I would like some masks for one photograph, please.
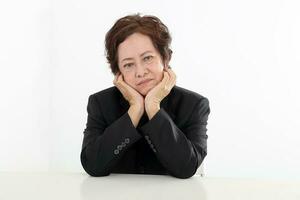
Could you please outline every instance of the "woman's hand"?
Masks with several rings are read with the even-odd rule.
[[[139,108],[144,111],[144,97],[138,92],[124,81],[123,76],[119,71],[115,76],[115,78],[113,82],[114,84],[119,90],[122,94],[125,99],[129,102],[130,106]]]
[[[163,77],[162,81],[149,91],[145,98],[145,109],[149,117],[150,120],[160,108],[160,103],[170,92],[176,83],[176,75],[172,69],[167,67],[163,73]]]

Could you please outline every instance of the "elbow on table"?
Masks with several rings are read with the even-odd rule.
[[[110,175],[110,172],[102,170],[103,171],[98,171],[91,169],[94,167],[92,167],[93,165],[87,161],[86,157],[85,156],[84,151],[82,151],[81,154],[80,158],[81,162],[81,164],[86,173],[93,177],[99,177],[106,176]]]
[[[176,173],[171,173],[171,175],[177,178],[185,179],[190,178],[195,175],[199,167],[203,161],[206,156],[206,153],[204,153],[204,155],[203,155],[201,160],[199,159],[200,160],[196,159],[198,158],[192,159],[192,162],[189,162],[189,164],[178,172]]]
[[[195,175],[196,171],[194,172],[187,172],[176,174],[170,174],[173,176],[180,179],[186,179],[190,178]]]
[[[182,170],[175,172],[169,172],[170,175],[174,177],[182,179],[186,179],[190,178],[195,175],[195,174],[197,170],[197,168],[192,167],[190,168],[185,168]]]
[[[97,173],[90,171],[86,171],[90,176],[95,177],[101,177],[108,176],[111,174],[109,172],[105,172]]]
[[[110,172],[102,171],[97,172],[94,170],[88,169],[90,168],[86,165],[83,165],[83,167],[86,173],[93,177],[98,177],[109,176],[110,174]]]

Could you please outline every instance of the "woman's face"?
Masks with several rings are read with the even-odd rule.
[[[141,95],[146,96],[149,91],[154,87],[162,80],[163,76],[163,70],[166,66],[163,62],[160,54],[155,48],[149,36],[139,33],[134,33],[126,38],[123,42],[119,44],[118,49],[118,61],[119,69],[123,76],[125,82],[140,93]],[[148,79],[152,80],[142,84],[138,84],[143,81]]]

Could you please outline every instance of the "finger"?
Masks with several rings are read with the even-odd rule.
[[[114,78],[113,82],[115,86],[119,75],[119,73],[118,71],[114,77]]]
[[[172,78],[172,79],[176,79],[176,75],[174,71],[170,68],[168,68],[167,71],[169,73]]]
[[[124,83],[123,78],[121,72],[116,78],[116,84],[118,88],[124,96],[125,94],[126,96],[126,92],[124,91],[126,91],[125,87],[126,89],[126,85]]]
[[[124,81],[124,78],[122,74],[120,74],[117,80],[118,86],[119,84],[120,89],[122,89],[122,91],[128,90],[129,89],[129,85]]]
[[[113,81],[113,83],[116,87],[117,84],[116,81],[117,83],[117,77],[116,75]]]
[[[120,75],[118,80],[121,86],[125,88],[128,88],[128,84],[124,81],[124,78],[122,74]]]
[[[122,79],[123,79],[122,74],[119,74],[118,78],[117,76],[117,83],[119,84],[123,84]]]
[[[171,68],[170,71],[173,75],[172,87],[176,84],[177,76],[173,70]]]
[[[164,76],[162,82],[164,86],[166,85],[170,78],[168,72],[165,71],[164,74],[163,72]]]
[[[170,78],[167,84],[167,86],[171,91],[171,88],[175,85],[176,81],[176,75],[173,70],[169,69],[167,69],[168,75],[169,73]]]
[[[168,73],[169,72],[164,72],[164,78],[161,83],[162,87],[166,90],[169,90],[169,85],[170,77]]]
[[[119,90],[123,93],[125,92],[126,84],[124,84],[123,77],[123,76],[120,72],[116,78],[116,83],[115,83]]]
[[[116,75],[113,81],[113,84],[116,85],[117,76]]]

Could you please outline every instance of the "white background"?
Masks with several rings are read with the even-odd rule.
[[[208,154],[205,160],[204,170],[207,176],[230,177],[260,177],[280,179],[300,179],[300,129],[299,125],[300,97],[299,91],[300,43],[300,7],[297,0],[246,0],[168,1],[157,0],[147,1],[127,1],[31,0],[25,1],[13,0],[0,3],[0,128],[0,171],[56,171],[83,172],[80,162],[80,152],[87,115],[86,107],[89,95],[113,85],[113,76],[104,57],[104,38],[106,33],[117,19],[128,14],[138,13],[156,15],[168,26],[173,38],[172,46],[173,54],[171,65],[177,75],[177,85],[198,92],[210,100],[211,112],[208,123]]]

